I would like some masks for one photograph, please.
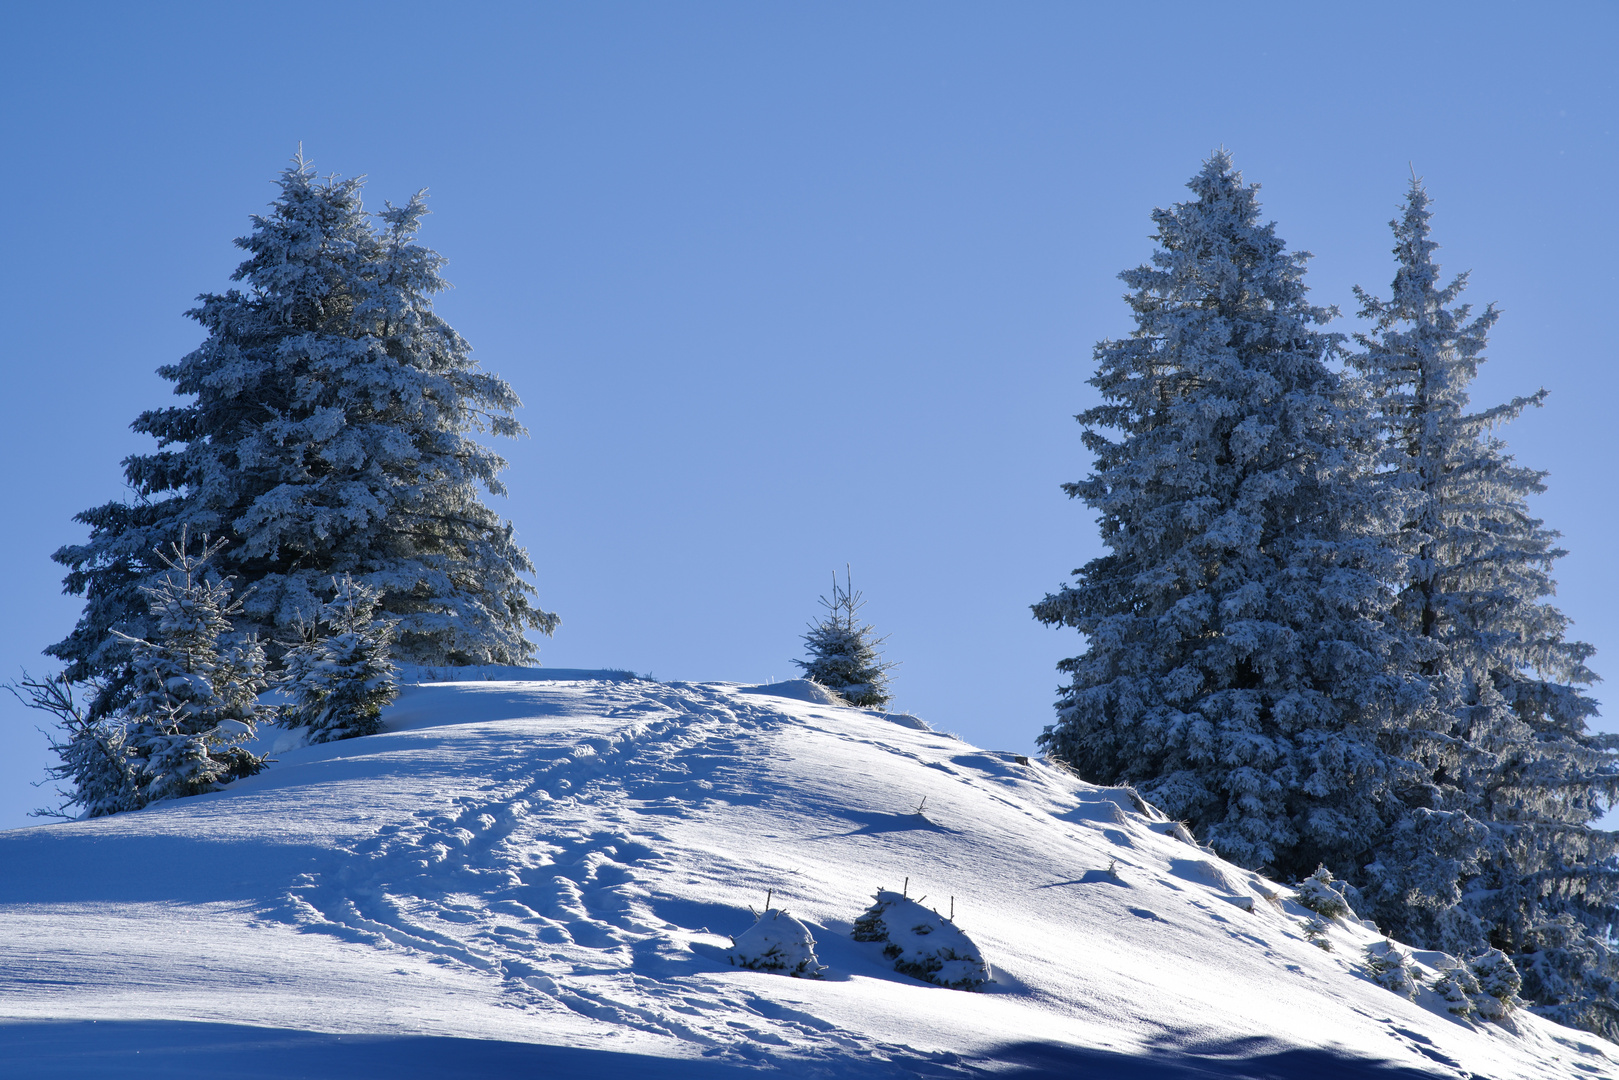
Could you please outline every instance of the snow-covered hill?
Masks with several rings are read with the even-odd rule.
[[[1274,883],[1219,861],[1125,790],[1093,788],[1041,762],[970,747],[911,718],[824,705],[811,685],[660,684],[603,672],[501,673],[509,679],[408,686],[377,737],[280,751],[276,766],[223,792],[107,819],[0,833],[0,1074],[7,1077],[714,1076],[771,1071],[830,1076],[1340,1076],[1619,1077],[1619,1047],[1519,1014],[1509,1026],[1463,1022],[1377,987],[1359,973],[1363,945],[1381,939],[1358,924],[1333,927],[1330,953],[1305,941],[1302,910]],[[996,980],[979,993],[938,988],[895,972],[880,943],[853,940],[850,929],[880,887],[900,891],[953,920],[983,952]],[[727,954],[768,895],[812,931],[823,978],[801,979],[733,967]]]

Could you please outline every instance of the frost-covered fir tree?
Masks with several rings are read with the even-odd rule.
[[[160,443],[157,452],[129,457],[124,470],[137,499],[98,506],[78,516],[92,530],[88,542],[58,550],[68,591],[86,596],[86,609],[72,634],[46,651],[66,661],[71,681],[101,680],[93,711],[101,716],[130,699],[132,672],[127,637],[147,637],[154,626],[141,592],[164,572],[151,555],[189,531],[233,538],[216,568],[252,589],[239,620],[271,641],[289,636],[301,615],[329,601],[331,579],[345,574],[377,591],[396,626],[398,657],[422,663],[524,663],[534,655],[525,630],[552,631],[558,620],[531,603],[531,563],[507,524],[483,504],[480,489],[501,495],[503,460],[468,437],[473,431],[513,437],[524,432],[512,415],[520,402],[506,381],[476,369],[467,342],[434,313],[430,299],[443,287],[441,257],[414,239],[425,208],[420,194],[371,218],[361,206],[361,180],[320,179],[301,156],[279,177],[280,196],[237,244],[250,255],[234,274],[246,287],[204,296],[189,314],[208,332],[203,344],[176,364],[159,369],[185,403],[143,413],[132,426]]]
[[[885,639],[877,637],[873,627],[862,622],[858,613],[864,602],[861,593],[852,590],[852,578],[846,566],[846,584],[840,588],[833,575],[832,598],[820,597],[820,603],[828,610],[820,621],[812,624],[803,639],[810,658],[793,661],[805,675],[831,690],[853,705],[864,708],[882,708],[890,701],[887,673],[895,664],[882,661],[879,649]]]
[[[241,610],[241,601],[232,601],[230,584],[207,571],[207,564],[226,544],[203,537],[199,552],[188,551],[189,534],[185,531],[168,553],[158,553],[167,571],[145,590],[149,609],[156,626],[155,640],[131,639],[134,696],[123,721],[122,742],[134,766],[139,804],[203,793],[262,769],[265,761],[243,744],[253,736],[262,711],[257,698],[267,687],[264,651],[255,636],[236,634],[230,618]]]
[[[396,668],[389,655],[393,635],[391,623],[378,617],[379,598],[376,592],[346,576],[334,584],[334,596],[303,631],[300,642],[285,654],[282,688],[292,700],[284,721],[288,726],[309,728],[308,742],[317,743],[372,734],[381,730],[380,712],[397,694]]]
[[[1377,323],[1351,361],[1363,372],[1386,430],[1385,464],[1406,487],[1410,509],[1399,535],[1409,570],[1396,611],[1425,646],[1418,663],[1438,694],[1445,738],[1430,745],[1404,856],[1380,857],[1372,870],[1379,917],[1411,941],[1462,955],[1500,946],[1522,970],[1524,993],[1544,1015],[1610,1035],[1619,1034],[1619,964],[1607,936],[1619,920],[1619,835],[1590,828],[1604,807],[1619,798],[1616,740],[1587,730],[1597,707],[1583,689],[1595,679],[1585,662],[1592,648],[1565,638],[1568,620],[1550,603],[1557,536],[1531,515],[1526,500],[1543,489],[1544,473],[1517,466],[1493,431],[1545,397],[1545,390],[1479,412],[1470,411],[1469,392],[1498,312],[1491,306],[1476,315],[1460,299],[1467,275],[1442,283],[1430,231],[1430,198],[1414,178],[1401,216],[1392,222],[1398,268],[1387,302],[1357,289],[1363,316]]]
[[[1085,652],[1058,665],[1070,678],[1040,743],[1093,783],[1131,784],[1232,861],[1300,879],[1322,865],[1354,883],[1369,839],[1381,836],[1399,815],[1392,793],[1413,781],[1406,722],[1427,715],[1425,688],[1402,672],[1403,640],[1385,619],[1400,561],[1387,545],[1390,498],[1374,476],[1374,431],[1345,383],[1326,363],[1338,339],[1319,329],[1334,313],[1306,302],[1305,255],[1288,252],[1271,225],[1260,224],[1257,198],[1222,150],[1189,182],[1193,200],[1153,212],[1158,248],[1150,263],[1122,273],[1137,327],[1128,338],[1099,342],[1093,380],[1103,402],[1079,416],[1094,463],[1090,478],[1064,488],[1098,512],[1106,553],[1075,572],[1077,581],[1033,606],[1038,620],[1077,628],[1086,638]]]

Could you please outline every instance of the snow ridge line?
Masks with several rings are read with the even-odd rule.
[[[445,807],[417,811],[413,822],[385,826],[362,842],[340,850],[329,868],[299,877],[272,915],[303,930],[384,949],[398,948],[499,978],[512,1005],[541,1011],[562,1008],[587,1019],[669,1039],[708,1057],[756,1063],[790,1058],[800,1065],[861,1059],[866,1074],[965,1075],[958,1061],[855,1035],[713,977],[724,964],[691,948],[719,951],[711,933],[662,919],[657,898],[637,870],[669,865],[666,838],[646,828],[647,815],[692,817],[709,798],[753,798],[745,787],[727,783],[725,763],[756,749],[763,732],[796,722],[792,716],[701,684],[591,686],[604,716],[628,721],[613,735],[578,735],[547,749],[558,756],[537,763],[510,793],[491,799],[455,797]]]

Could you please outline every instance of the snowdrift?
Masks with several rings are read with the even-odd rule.
[[[223,792],[102,820],[0,832],[0,1074],[20,1077],[737,1076],[781,1069],[803,1076],[1368,1077],[1619,1078],[1619,1048],[1518,1012],[1502,1024],[1464,1020],[1372,984],[1362,962],[1376,932],[1345,919],[1307,940],[1307,912],[1279,885],[1216,859],[1127,790],[1094,788],[1047,764],[968,746],[909,717],[838,707],[803,685],[660,684],[617,672],[528,673],[504,668],[406,687],[377,737],[279,751],[274,767]],[[855,925],[881,891],[906,947],[944,927],[977,950],[992,980],[968,991],[927,984],[896,969],[894,942],[856,940]],[[803,978],[736,965],[730,955],[761,912],[781,909],[802,924],[820,971]],[[1444,958],[1418,952],[1412,959],[1432,976]]]

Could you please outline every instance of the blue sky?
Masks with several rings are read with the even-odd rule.
[[[504,445],[511,498],[496,501],[536,560],[540,601],[564,619],[540,655],[547,666],[623,666],[668,679],[784,679],[832,572],[849,562],[896,668],[897,704],[983,745],[1026,750],[1049,719],[1058,659],[1079,650],[1078,637],[1034,624],[1027,607],[1100,550],[1091,514],[1058,490],[1088,468],[1073,415],[1088,405],[1091,344],[1131,327],[1116,273],[1149,257],[1150,209],[1172,202],[1213,147],[1229,147],[1292,248],[1313,251],[1313,298],[1353,313],[1352,284],[1386,294],[1393,270],[1388,229],[1412,167],[1427,179],[1446,271],[1473,270],[1469,299],[1504,309],[1474,400],[1484,403],[1547,386],[1550,401],[1504,433],[1521,462],[1552,472],[1536,510],[1565,535],[1559,601],[1607,674],[1617,654],[1615,337],[1619,77],[1611,57],[1619,11],[1612,3],[1404,5],[531,4],[26,5],[9,11],[0,128],[13,157],[0,176],[6,218],[0,348],[10,394],[4,449],[0,662],[6,676],[51,670],[38,650],[68,632],[78,612],[48,554],[85,535],[72,514],[123,494],[119,459],[151,446],[127,429],[137,412],[170,401],[156,368],[188,352],[200,331],[181,316],[197,293],[224,288],[241,254],[229,244],[273,195],[270,182],[300,144],[321,171],[367,175],[370,206],[430,189],[424,240],[450,259],[440,311],[522,395],[531,439]],[[0,701],[0,827],[23,824],[48,757],[31,713]]]

